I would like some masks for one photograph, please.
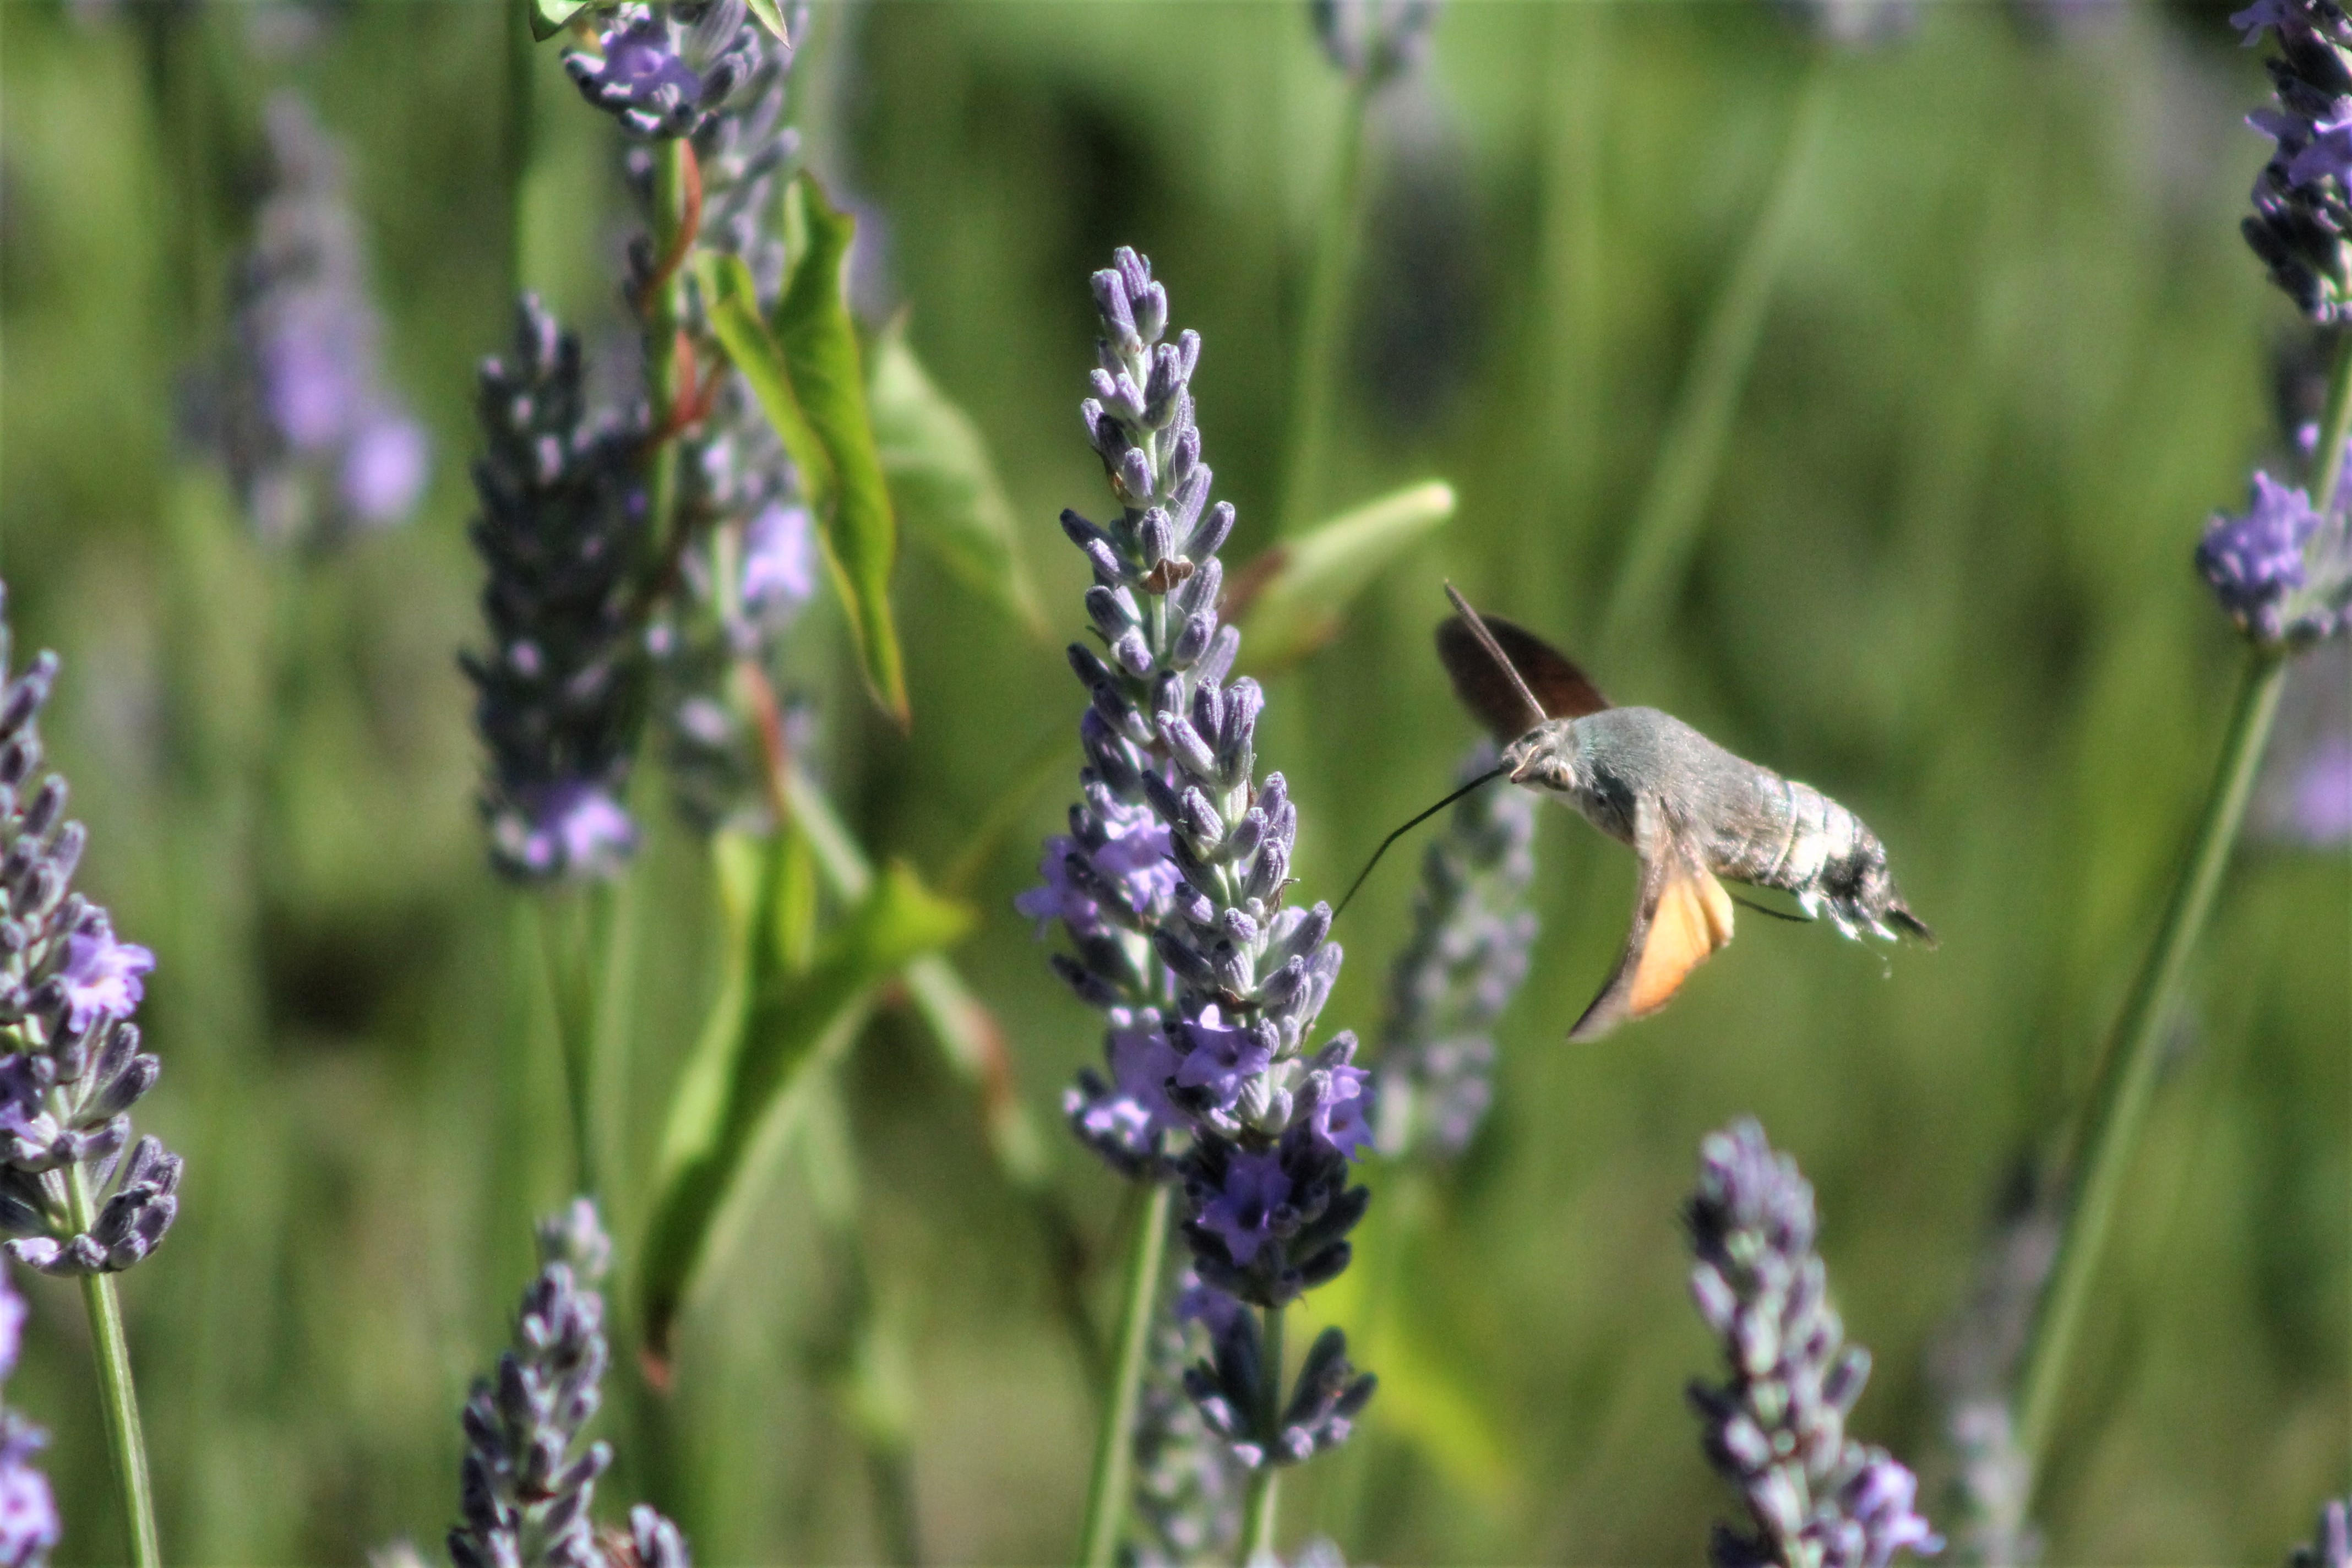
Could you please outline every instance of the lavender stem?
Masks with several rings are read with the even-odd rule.
[[[110,1456],[122,1498],[134,1568],[159,1568],[162,1563],[142,1429],[126,1337],[112,1274],[96,1270],[81,1277],[82,1294],[91,1326]],[[69,1217],[77,1234],[88,1234],[97,1218],[83,1165],[76,1161],[64,1169]]]
[[[1244,1505],[1244,1532],[1238,1559],[1244,1567],[1275,1558],[1278,1501],[1278,1468],[1272,1459],[1279,1440],[1284,1389],[1284,1307],[1271,1306],[1262,1309],[1265,1404],[1260,1415],[1263,1445],[1268,1457],[1252,1472]]]
[[[1172,1185],[1165,1181],[1148,1184],[1144,1211],[1136,1226],[1112,1378],[1105,1405],[1089,1489],[1080,1559],[1083,1568],[1108,1568],[1116,1560],[1119,1531],[1131,1492],[1132,1436],[1141,1379],[1145,1369],[1171,1205]]]

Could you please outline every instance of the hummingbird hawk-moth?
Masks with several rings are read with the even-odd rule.
[[[1811,919],[1824,916],[1845,936],[1908,934],[1933,946],[1935,934],[1905,905],[1892,879],[1884,846],[1852,812],[1816,790],[1729,752],[1679,720],[1653,708],[1613,708],[1576,664],[1532,633],[1501,618],[1482,617],[1448,584],[1446,590],[1458,613],[1437,627],[1437,649],[1459,699],[1505,746],[1496,776],[1562,799],[1604,833],[1632,847],[1641,862],[1636,903],[1622,955],[1608,982],[1569,1033],[1570,1040],[1590,1040],[1664,1006],[1696,966],[1728,942],[1733,933],[1733,900],[1719,879],[1787,891]]]

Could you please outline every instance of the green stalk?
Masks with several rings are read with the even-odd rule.
[[[1278,1468],[1274,1461],[1284,1395],[1284,1308],[1268,1306],[1263,1312],[1263,1369],[1265,1401],[1259,1415],[1259,1442],[1265,1452],[1265,1461],[1252,1472],[1244,1503],[1244,1531],[1238,1558],[1245,1568],[1263,1560],[1276,1561]]]
[[[1825,48],[1810,64],[1771,189],[1714,304],[1662,437],[1647,489],[1633,524],[1604,623],[1603,647],[1635,639],[1655,623],[1686,574],[1723,458],[1734,415],[1754,358],[1771,298],[1797,232],[1797,219],[1822,146],[1832,107],[1832,67]]]
[[[1169,1183],[1152,1182],[1133,1238],[1113,1373],[1106,1400],[1090,1484],[1080,1554],[1082,1568],[1108,1568],[1115,1559],[1120,1525],[1126,1514],[1131,1488],[1132,1432],[1158,1295],[1158,1282],[1166,1244],[1172,1190]]]
[[[2079,1130],[2060,1168],[2071,1190],[2059,1249],[2025,1352],[2017,1393],[2017,1441],[2033,1483],[2040,1478],[2080,1321],[2153,1094],[2164,1030],[2235,841],[2277,708],[2287,662],[2284,649],[2257,646],[2250,650],[2214,777],[2179,879],[2171,891],[2153,943],[2099,1062]],[[2338,348],[2320,441],[2315,507],[2323,515],[2333,508],[2341,485],[2346,440],[2352,432],[2352,341]]]
[[[649,457],[650,535],[657,552],[671,550],[677,486],[677,444],[669,426],[680,392],[675,347],[681,321],[683,279],[691,259],[683,258],[656,289],[646,305],[646,358],[655,430],[664,433]],[[685,137],[656,142],[652,248],[656,258],[667,258],[678,242],[687,214],[686,160],[691,153]]]
[[[113,1470],[121,1492],[134,1568],[160,1568],[161,1561],[145,1448],[128,1345],[112,1275],[94,1273],[81,1277],[81,1288],[91,1327],[102,1398],[105,1427]],[[67,1166],[66,1178],[69,1220],[77,1234],[87,1233],[96,1218],[83,1167],[78,1163]]]
[[[551,892],[532,900],[540,925],[542,956],[551,994],[566,1087],[574,1164],[575,1190],[594,1198],[601,1193],[594,1109],[595,985],[590,955],[598,943],[577,928],[597,923],[594,909],[583,915],[573,899]]]
[[[1362,245],[1362,214],[1366,188],[1363,153],[1370,90],[1359,82],[1348,88],[1335,170],[1319,220],[1299,345],[1295,363],[1292,411],[1279,520],[1281,534],[1293,535],[1309,526],[1318,502],[1329,437],[1337,358],[1349,295]]]

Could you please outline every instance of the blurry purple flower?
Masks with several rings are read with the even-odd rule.
[[[1355,1159],[1373,1140],[1368,1115],[1370,1103],[1370,1073],[1344,1060],[1320,1069],[1313,1076],[1316,1089],[1308,1122],[1315,1135],[1347,1158]]]
[[[2308,128],[2308,139],[2290,158],[2287,171],[2289,179],[2296,184],[2310,184],[2329,177],[2344,183],[2352,175],[2352,120],[2338,120],[2311,123]]]
[[[1231,1156],[1221,1191],[1202,1206],[1198,1219],[1202,1227],[1221,1239],[1237,1267],[1247,1268],[1262,1247],[1273,1237],[1276,1216],[1291,1196],[1292,1184],[1278,1152],[1238,1151]]]
[[[0,1379],[4,1379],[13,1372],[20,1352],[23,1328],[28,1313],[26,1302],[13,1289],[0,1286]]]
[[[1145,808],[1104,815],[1099,824],[1107,837],[1103,845],[1086,857],[1095,872],[1123,898],[1133,913],[1145,915],[1173,892],[1181,878],[1170,856],[1170,830]],[[1015,897],[1015,910],[1039,921],[1036,935],[1043,940],[1053,920],[1062,920],[1073,931],[1098,935],[1108,928],[1094,898],[1072,882],[1068,860],[1079,849],[1074,838],[1058,836],[1049,838],[1039,868],[1045,882]]]
[[[530,817],[512,850],[513,858],[533,876],[604,876],[615,871],[635,847],[636,831],[629,815],[604,791],[575,781],[551,786],[535,797],[519,803]]]
[[[101,1015],[123,1020],[133,1015],[143,996],[142,976],[154,969],[153,953],[141,945],[120,942],[101,921],[89,930],[75,931],[68,940],[66,960],[59,974],[66,994],[68,1028],[79,1034],[89,1030]]]
[[[2313,752],[2304,759],[2293,783],[2289,820],[2295,834],[2315,846],[2336,846],[2352,839],[2352,733],[2324,736]]]
[[[1180,1324],[1197,1321],[1213,1336],[1223,1337],[1248,1309],[1234,1297],[1201,1280],[1196,1274],[1187,1272],[1175,1298],[1174,1315]]]
[[[1839,1500],[1847,1516],[1823,1559],[1826,1568],[1885,1568],[1898,1551],[1907,1550],[1931,1556],[1944,1545],[1927,1521],[1914,1510],[1918,1480],[1908,1468],[1883,1453],[1876,1453],[1841,1489]]]
[[[257,216],[253,243],[238,265],[234,300],[234,335],[220,406],[207,417],[245,509],[257,531],[272,541],[330,545],[351,529],[398,523],[415,507],[430,470],[429,445],[423,428],[384,389],[378,343],[383,326],[372,300],[341,149],[299,98],[282,92],[271,100],[266,114],[275,184]]]
[[[2352,1521],[2347,1521],[2347,1502],[2342,1500],[2331,1500],[2322,1508],[2311,1544],[2297,1546],[2289,1561],[2289,1568],[2352,1568]]]
[[[599,37],[600,52],[574,48],[564,55],[563,65],[589,102],[614,115],[630,135],[642,140],[667,140],[693,133],[751,77],[770,49],[790,59],[790,47],[768,38],[748,17],[744,0],[658,0],[654,4],[625,4],[616,8]]]
[[[340,480],[341,499],[357,519],[371,524],[388,524],[406,516],[416,505],[429,474],[430,450],[427,437],[419,423],[403,415],[386,413],[372,417],[360,426],[344,454]]]
[[[814,556],[810,513],[804,507],[774,500],[752,517],[745,531],[741,595],[747,611],[789,615],[815,592]]]
[[[36,1568],[61,1539],[62,1525],[47,1476],[29,1463],[30,1457],[46,1440],[41,1433],[12,1422],[16,1428],[0,1446],[0,1568]]]

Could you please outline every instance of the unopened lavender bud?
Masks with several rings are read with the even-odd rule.
[[[1212,615],[1205,611],[1195,613],[1187,617],[1173,646],[1170,658],[1171,666],[1179,670],[1186,669],[1196,664],[1207,648],[1215,630],[1215,620]]]
[[[1161,736],[1171,752],[1194,779],[1212,782],[1220,780],[1219,760],[1190,721],[1181,717],[1164,715],[1161,726]]]
[[[1169,556],[1172,548],[1172,526],[1169,514],[1161,508],[1154,505],[1144,511],[1138,524],[1139,553],[1146,568],[1156,566]]]
[[[1130,628],[1113,642],[1109,650],[1114,660],[1131,676],[1141,677],[1150,673],[1153,667],[1153,659],[1149,646],[1139,630]]]
[[[1141,625],[1143,617],[1130,590],[1123,586],[1112,587],[1097,584],[1087,589],[1084,602],[1090,620],[1106,641],[1115,639],[1120,633]]]
[[[1207,797],[1199,788],[1186,788],[1180,798],[1178,824],[1204,854],[1223,844],[1226,835],[1225,824]]]
[[[1267,821],[1262,809],[1254,807],[1227,834],[1224,846],[1224,858],[1234,861],[1245,861],[1255,853],[1265,836]]]
[[[1280,838],[1270,838],[1261,847],[1249,873],[1246,883],[1246,896],[1264,901],[1270,901],[1276,897],[1287,877],[1289,863],[1289,845]]]
[[[1141,341],[1123,279],[1117,270],[1108,268],[1094,272],[1090,279],[1093,294],[1107,333],[1116,347],[1126,353],[1140,353]]]
[[[1145,342],[1155,342],[1164,333],[1167,319],[1167,298],[1164,287],[1151,282],[1133,297],[1132,303],[1138,333]],[[1184,336],[1196,338],[1197,334],[1188,331]]]
[[[1112,476],[1118,493],[1124,499],[1135,503],[1147,503],[1153,499],[1154,486],[1151,466],[1147,455],[1139,448],[1129,447],[1120,454]],[[1146,565],[1155,563],[1160,557],[1147,547],[1142,553]]]

